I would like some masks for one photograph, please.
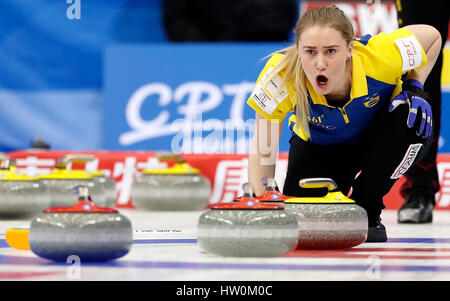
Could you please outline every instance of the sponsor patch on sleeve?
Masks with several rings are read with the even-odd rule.
[[[258,105],[262,110],[269,114],[272,114],[274,110],[275,110],[279,103],[271,97],[267,91],[263,88],[261,83],[259,83],[254,90],[251,95],[253,99]]]
[[[417,39],[413,36],[409,36],[402,38],[397,39],[393,42],[395,42],[401,54],[402,60],[402,72],[414,69],[422,65],[423,59],[422,54],[421,47]]]
[[[262,83],[266,79],[272,68],[270,68],[263,76],[261,80],[256,87],[251,95],[254,100],[266,113],[271,114],[277,107],[288,95],[287,89],[283,86],[282,88],[278,90],[279,85],[281,84],[282,80],[280,76],[276,75],[269,81],[264,89]]]
[[[408,149],[403,159],[399,165],[391,176],[391,179],[398,179],[405,174],[407,170],[411,167],[423,144],[418,143],[420,144],[411,144]]]

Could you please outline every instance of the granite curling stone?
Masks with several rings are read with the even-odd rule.
[[[91,195],[96,205],[101,206],[105,206],[104,188],[95,182],[92,176],[83,170],[68,169],[68,163],[85,163],[94,160],[95,156],[80,154],[72,154],[59,158],[55,168],[51,173],[39,175],[39,179],[46,185],[51,207],[64,206],[74,206],[77,200],[73,194],[74,188],[80,185],[88,187]]]
[[[46,188],[44,184],[39,181],[39,179],[31,177],[19,172],[16,168],[15,160],[5,156],[1,156],[0,177],[0,217],[9,219],[30,217],[46,208],[51,204],[46,194]]]
[[[342,194],[333,180],[328,178],[310,178],[300,180],[299,185],[304,188],[315,188],[328,187],[328,194],[323,197],[290,198],[284,201],[285,210],[297,216],[299,228],[299,237],[297,249],[344,249],[354,247],[366,241],[368,229],[368,220],[366,211],[352,200]]]
[[[75,255],[79,257],[81,261],[106,261],[116,259],[125,255],[131,250],[133,236],[131,223],[128,218],[122,215],[116,210],[109,208],[99,207],[94,204],[90,198],[88,188],[82,186],[78,187],[79,193],[78,203],[72,207],[60,207],[48,208],[42,213],[36,216],[31,220],[29,234],[29,245],[32,252],[41,257],[56,261],[66,261],[68,256]]]
[[[249,183],[244,184],[244,195],[238,203],[221,203],[212,207],[201,215],[198,222],[198,243],[201,248],[217,255],[229,257],[268,257],[279,256],[295,249],[298,241],[299,231],[298,223],[295,216],[285,211],[282,205],[266,204],[260,202],[252,196],[254,191]]]
[[[141,173],[137,175],[133,183],[131,191],[131,197],[133,205],[138,209],[152,211],[196,211],[206,209],[211,192],[210,181],[200,174],[199,170],[186,163],[180,155],[172,154],[157,154],[160,161],[176,160],[176,163],[171,167],[163,169],[144,169]]]

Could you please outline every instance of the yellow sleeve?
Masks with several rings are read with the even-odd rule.
[[[287,88],[286,84],[282,86],[278,93],[276,93],[277,87],[281,84],[283,79],[280,74],[275,75],[269,83],[264,88],[263,81],[269,74],[271,70],[284,55],[276,54],[269,59],[258,78],[254,89],[246,103],[257,112],[271,122],[277,123],[281,123],[284,119],[289,111],[292,111],[292,104],[290,95],[292,92]]]
[[[422,46],[414,35],[411,31],[405,28],[401,28],[387,35],[388,37],[396,47],[394,47],[394,56],[401,60],[402,64],[402,73],[405,73],[411,70],[415,69],[419,69],[427,64],[427,57],[425,52]]]
[[[380,33],[370,38],[365,47],[356,47],[359,49],[364,61],[366,75],[375,79],[392,84],[396,84],[402,75],[414,69],[419,69],[426,65],[427,59],[425,52],[417,39],[409,29],[402,28],[389,33]]]

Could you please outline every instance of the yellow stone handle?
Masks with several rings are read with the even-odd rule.
[[[337,190],[338,187],[334,180],[330,178],[304,178],[306,179],[301,179],[299,182],[300,187],[305,188],[320,188],[327,187],[329,192]]]
[[[178,163],[184,163],[185,161],[181,155],[175,153],[169,152],[160,152],[155,156],[157,157],[159,161],[163,161],[174,160],[174,158],[177,162]]]
[[[92,161],[96,159],[96,157],[92,155],[86,154],[71,154],[63,157],[59,158],[57,163],[56,168],[63,169],[67,168],[66,167],[69,162],[78,163],[84,163]]]
[[[5,234],[5,239],[8,245],[13,248],[23,250],[30,250],[28,235],[29,235],[29,230],[27,229],[18,229],[12,228],[14,229],[8,229]]]

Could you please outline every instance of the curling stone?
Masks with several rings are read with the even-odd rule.
[[[50,205],[50,201],[46,195],[46,188],[44,184],[40,182],[38,178],[31,177],[19,172],[16,168],[15,160],[4,156],[2,158],[0,170],[0,217],[7,218],[19,218],[28,217],[40,212]]]
[[[105,206],[104,188],[100,185],[94,182],[93,177],[83,170],[68,169],[67,166],[70,163],[85,163],[94,160],[95,156],[80,154],[74,154],[59,158],[55,168],[51,173],[47,174],[39,175],[39,179],[46,185],[49,197],[50,197],[50,206],[54,207],[59,206],[73,206],[78,199],[73,195],[74,187],[81,185],[88,187],[92,197],[95,201],[96,205],[101,206]]]
[[[271,204],[265,204],[252,197],[253,193],[253,189],[250,184],[246,183],[243,187],[244,195],[238,203],[221,203],[204,212],[199,218],[198,227],[198,242],[201,248],[207,251],[221,256],[240,257],[265,257],[278,256],[293,250],[297,244],[299,232],[298,223],[295,215],[289,213],[284,210],[283,206]]]
[[[30,224],[29,235],[29,245],[32,252],[41,257],[57,261],[66,261],[68,256],[73,255],[79,256],[81,261],[103,261],[112,260],[126,255],[131,250],[133,235],[131,221],[114,209],[96,206],[90,198],[88,188],[84,186],[77,187],[79,194],[78,201],[74,207],[60,207],[48,208],[42,213],[33,217]]]
[[[131,193],[132,202],[135,207],[139,209],[153,211],[189,211],[202,210],[207,206],[211,191],[209,180],[200,174],[199,170],[186,163],[180,155],[172,154],[157,154],[160,161],[176,159],[176,163],[171,167],[164,169],[154,169],[150,170],[144,169],[141,173],[137,175],[133,183]]]
[[[328,187],[328,194],[323,197],[290,198],[284,201],[285,210],[296,215],[298,219],[300,232],[297,249],[344,249],[354,247],[366,241],[368,229],[368,220],[366,211],[352,200],[341,193],[333,180],[328,178],[310,178],[300,180],[299,185],[304,188],[315,188]]]
[[[116,191],[116,184],[114,180],[108,176],[106,176],[102,171],[96,170],[98,171],[91,172],[90,175],[92,176],[95,183],[103,187],[105,201],[105,205],[103,206],[110,207],[115,207],[116,203],[117,194]]]

